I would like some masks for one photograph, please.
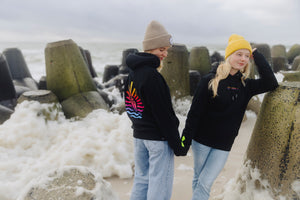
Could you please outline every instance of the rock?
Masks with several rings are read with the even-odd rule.
[[[61,169],[58,169],[52,173],[47,174],[38,178],[35,181],[33,185],[29,185],[22,193],[18,198],[20,200],[85,200],[118,200],[118,199],[114,192],[113,192],[109,183],[102,179],[102,177],[96,177],[91,171],[84,167],[77,167],[65,167]]]
[[[85,117],[91,112],[96,109],[104,109],[108,111],[109,111],[109,107],[108,106],[99,93],[95,91],[89,91],[91,92],[86,92],[77,94],[72,96],[65,100],[61,102],[62,108],[66,117],[68,118],[77,117],[75,116],[81,117]]]
[[[215,52],[211,55],[210,59],[211,57],[211,63],[215,63],[215,62],[219,63],[223,61],[224,61],[224,57],[218,52]]]
[[[110,80],[119,74],[119,66],[117,65],[106,65],[104,68],[103,77],[102,82],[104,83]]]
[[[19,98],[24,92],[31,91],[31,89],[27,87],[24,86],[20,86],[16,85],[15,87],[16,93],[16,97]]]
[[[289,199],[299,199],[299,193],[293,190],[291,186],[295,181],[299,181],[300,173],[300,153],[299,155],[300,144],[300,82],[286,83],[280,83],[280,85],[275,91],[267,93],[264,98],[259,115],[258,115],[251,139],[247,149],[245,163],[250,163],[249,166],[258,173],[259,172],[261,181],[257,181],[255,184],[257,190],[265,190],[267,185],[269,185],[274,195],[274,199],[280,198],[278,196],[286,197]],[[251,179],[251,174],[242,174],[242,176]]]
[[[300,44],[295,44],[288,50],[287,55],[287,57],[289,64],[292,64],[293,61],[296,56],[300,55]]]
[[[42,76],[39,81],[38,85],[38,89],[41,90],[46,90],[47,89],[46,76]]]
[[[8,65],[5,58],[1,53],[0,56],[0,101],[7,100],[11,99],[16,98],[16,92],[12,79],[9,69]]]
[[[190,95],[193,96],[197,87],[198,84],[201,78],[201,77],[200,73],[196,70],[189,70],[190,87]]]
[[[47,44],[45,49],[46,69],[47,85],[47,89],[52,91],[58,98],[60,102],[70,97],[79,93],[91,91],[96,91],[96,87],[89,71],[78,47],[76,43],[71,40],[64,40]]]
[[[287,71],[288,69],[287,59],[284,57],[272,57],[273,69],[274,72],[276,73],[280,71]]]
[[[300,82],[300,71],[290,71],[288,72],[282,72],[283,76],[284,74],[283,82],[287,81],[288,82]]]
[[[280,45],[273,45],[271,49],[271,57],[282,57],[286,58],[286,47],[284,45],[278,44]]]
[[[189,75],[188,62],[188,51],[185,45],[178,44],[174,44],[168,51],[168,57],[166,57],[163,61],[162,66],[163,66],[160,72],[163,76],[167,83],[170,89],[170,93],[172,97],[179,98],[190,95]]]
[[[18,98],[17,102],[20,103],[26,100],[29,101],[37,101],[41,103],[58,103],[58,99],[54,93],[49,90],[36,90],[32,91],[29,91],[25,92]]]
[[[0,105],[0,124],[4,123],[7,119],[8,120],[13,112],[13,110],[9,108],[2,105]]]
[[[300,55],[299,55],[295,57],[292,64],[292,70],[297,70],[300,65]]]
[[[38,90],[38,84],[33,78],[27,77],[26,78],[20,79],[14,79],[13,82],[15,86],[21,86],[29,88],[31,90]]]
[[[11,75],[13,80],[27,78],[27,77],[32,78],[32,77],[29,70],[22,53],[18,48],[8,48],[3,51],[3,53],[5,57],[8,64]]]
[[[120,74],[111,79],[107,82],[102,85],[106,88],[109,88],[114,87],[118,88],[122,95],[123,91],[124,93],[124,88],[125,80],[127,79],[128,75],[129,74]]]
[[[253,96],[250,100],[247,106],[247,110],[250,110],[256,113],[256,115],[258,115],[260,110],[261,104],[261,102],[260,102],[258,97],[257,96]]]
[[[193,47],[191,50],[189,57],[189,69],[192,70],[198,70],[202,77],[208,73],[211,69],[211,63],[208,49],[205,47]]]
[[[92,64],[91,56],[89,51],[84,49],[81,47],[79,47],[81,54],[84,60],[92,78],[97,77],[97,73],[96,73],[94,68]]]
[[[86,57],[87,64],[91,75],[93,78],[97,77],[97,74],[92,62],[92,59],[91,54],[89,50],[84,50]]]
[[[128,48],[130,49],[125,49],[122,54],[122,61],[119,69],[119,73],[122,74],[128,74],[130,69],[129,68],[126,63],[126,59],[129,54],[138,52],[138,50],[134,48]]]

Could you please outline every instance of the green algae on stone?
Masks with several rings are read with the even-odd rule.
[[[293,182],[299,180],[300,174],[300,153],[299,155],[300,147],[300,82],[284,82],[274,91],[266,94],[263,101],[260,112],[258,116],[246,154],[246,161],[244,162],[251,161],[252,168],[257,168],[260,172],[262,179],[266,179],[269,183],[273,192],[277,196],[282,195],[291,198],[297,194],[292,190],[291,185]]]
[[[200,74],[202,78],[205,74],[207,74],[211,69],[211,63],[208,49],[205,47],[193,47],[191,50],[189,58],[189,68],[192,70],[197,70]]]
[[[96,109],[104,109],[108,111],[109,111],[109,108],[99,93],[95,91],[89,91],[91,92],[86,92],[77,94],[72,96],[65,100],[61,102],[62,108],[66,117],[68,118],[77,117],[85,117],[91,112]]]
[[[189,76],[188,65],[188,51],[185,45],[175,44],[168,51],[168,57],[166,57],[163,61],[163,67],[160,72],[163,76],[167,83],[170,89],[170,93],[172,97],[179,98],[187,96],[190,94]]]
[[[71,40],[64,40],[47,44],[45,49],[46,71],[47,89],[52,91],[56,95],[60,101],[62,101],[73,95],[77,94],[81,92],[96,91],[96,87],[93,81],[85,61],[81,53],[79,48],[76,43]]]

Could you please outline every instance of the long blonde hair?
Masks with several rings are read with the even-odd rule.
[[[231,56],[228,56],[226,60],[219,65],[216,72],[215,78],[211,79],[209,83],[209,89],[212,89],[214,99],[218,94],[217,95],[218,86],[220,81],[227,78],[229,74],[232,67],[231,66],[229,61]],[[245,86],[245,84],[244,80],[247,79],[250,73],[250,65],[251,67],[250,60],[243,70],[239,70],[242,74],[241,80],[244,86]]]

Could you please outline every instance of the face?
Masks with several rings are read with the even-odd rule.
[[[229,64],[230,62],[231,68],[230,74],[233,75],[239,71],[244,69],[248,63],[250,58],[250,51],[246,49],[242,49],[235,51],[230,57]]]
[[[159,47],[161,48],[154,49],[149,51],[149,53],[156,55],[160,60],[161,62],[166,56],[167,58],[168,52],[169,47]]]

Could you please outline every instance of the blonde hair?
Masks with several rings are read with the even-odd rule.
[[[217,69],[216,74],[214,78],[210,80],[208,89],[212,89],[214,99],[218,94],[217,95],[218,86],[220,81],[227,78],[229,74],[232,67],[231,66],[229,61],[231,56],[228,56],[226,60],[219,65]],[[242,74],[241,81],[244,86],[245,86],[245,84],[244,80],[247,79],[250,73],[250,65],[251,67],[250,60],[243,70],[239,70]]]

